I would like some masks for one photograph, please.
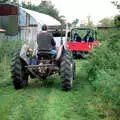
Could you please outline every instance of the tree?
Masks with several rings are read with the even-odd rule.
[[[116,27],[120,27],[120,15],[118,15],[114,17],[114,23]],[[111,3],[115,6],[116,6],[116,7],[119,11],[120,7],[120,1],[116,0]]]
[[[114,17],[114,23],[116,27],[120,27],[120,15],[118,15]]]
[[[116,0],[112,1],[112,4],[118,8],[116,9],[120,9],[120,1]]]
[[[0,3],[11,2],[18,2],[18,0],[0,0]]]
[[[40,4],[37,6],[36,6],[32,4],[30,3],[32,2],[26,2],[28,3],[22,2],[22,6],[25,8],[29,9],[42,13],[49,15],[53,17],[62,23],[66,22],[65,21],[65,17],[64,16],[60,16],[59,13],[59,12],[52,3],[51,1],[42,0]]]
[[[87,21],[88,21],[86,26],[89,27],[94,27],[93,21],[91,21],[91,16],[87,16]]]
[[[0,0],[0,3],[10,2],[10,0]]]
[[[72,23],[73,26],[75,26],[79,23],[79,19],[75,19]]]
[[[110,18],[106,18],[108,17],[104,18],[101,20],[100,21],[100,26],[105,27],[110,27],[114,26],[114,19]]]

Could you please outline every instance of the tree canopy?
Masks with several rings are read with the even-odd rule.
[[[22,2],[22,6],[25,8],[33,10],[39,12],[49,15],[53,17],[62,23],[66,22],[65,21],[65,16],[60,16],[60,13],[59,12],[52,3],[51,1],[44,1],[46,0],[43,1],[42,0],[40,4],[36,6],[30,3],[31,2],[24,3],[26,2]]]
[[[79,19],[75,19],[74,21],[73,19],[72,25],[76,26],[79,22]]]
[[[9,2],[11,1],[9,0],[0,0],[0,3]]]
[[[104,17],[101,21],[100,19],[100,26],[105,27],[110,27],[114,26],[114,19],[105,17],[105,19]]]
[[[112,4],[118,8],[116,9],[120,9],[120,1],[119,0],[116,0],[112,1]]]
[[[0,3],[11,2],[17,2],[17,0],[0,0]]]
[[[120,15],[116,15],[114,18],[114,24],[118,27],[120,27]],[[119,0],[115,0],[111,2],[113,3],[112,4],[115,6],[116,6],[117,9],[120,10],[120,1]]]

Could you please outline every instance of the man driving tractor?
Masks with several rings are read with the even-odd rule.
[[[42,32],[39,33],[37,37],[38,51],[38,52],[41,51],[51,51],[48,53],[52,54],[56,54],[56,43],[53,38],[53,35],[52,34],[48,32],[48,29],[46,25],[43,25],[42,28]]]

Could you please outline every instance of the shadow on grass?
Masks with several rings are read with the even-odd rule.
[[[29,81],[29,85],[28,83],[27,89],[40,88],[52,88],[56,86],[58,86],[59,76],[58,75],[54,75],[49,77],[44,80],[36,78],[37,79],[30,79]]]

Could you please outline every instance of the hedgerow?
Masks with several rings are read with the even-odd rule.
[[[87,66],[85,66],[88,73],[88,78],[92,84],[96,89],[104,98],[107,101],[114,105],[120,105],[120,31],[118,30],[114,30],[111,32],[110,33],[108,37],[108,33],[104,33],[104,38],[106,38],[106,39],[101,41],[101,45],[100,48],[94,48],[94,50],[90,55]]]

